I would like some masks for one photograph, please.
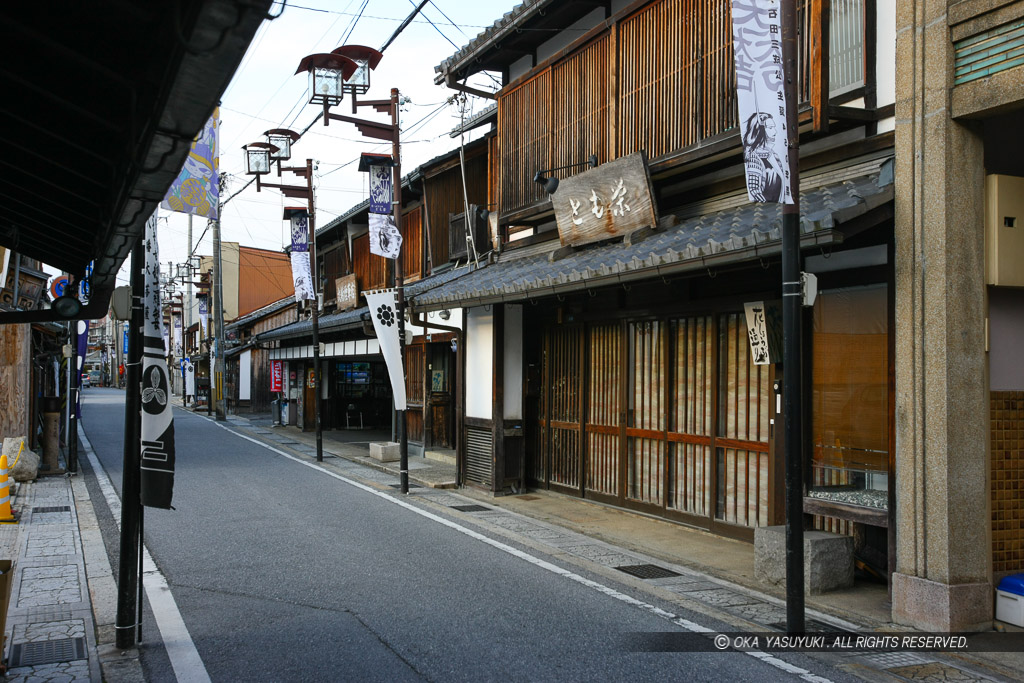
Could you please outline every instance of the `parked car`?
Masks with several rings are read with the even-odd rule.
[[[91,379],[89,373],[82,373],[81,380],[80,384],[82,388],[86,388],[91,387]]]

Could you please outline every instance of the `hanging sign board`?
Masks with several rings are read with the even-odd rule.
[[[283,362],[279,360],[271,361],[270,384],[270,392],[279,392],[283,391],[282,385],[283,373]]]
[[[643,152],[637,152],[560,181],[556,192],[551,196],[561,244],[565,246],[577,246],[627,234],[642,228],[657,225],[656,209],[650,186],[649,172]]]
[[[732,0],[732,24],[738,105],[744,154],[745,174],[749,200],[753,202],[793,204],[788,153],[787,110],[784,88],[780,0]]]
[[[782,333],[783,329],[781,304],[777,301],[758,301],[744,303],[748,337],[752,360],[755,365],[765,365],[775,362],[781,362],[782,356]]]
[[[351,310],[359,306],[358,297],[359,293],[357,277],[354,273],[349,275],[336,279],[335,283],[336,287],[336,304],[339,311]]]

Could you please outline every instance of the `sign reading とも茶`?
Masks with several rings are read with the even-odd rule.
[[[656,209],[650,187],[650,179],[645,156],[642,152],[637,152],[560,181],[557,190],[551,197],[560,239],[562,246],[578,246],[624,235],[643,228],[656,225],[657,219]]]

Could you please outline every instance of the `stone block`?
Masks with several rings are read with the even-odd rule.
[[[400,460],[400,447],[398,443],[390,442],[370,442],[370,456],[375,459],[381,462],[392,462]]]
[[[817,594],[852,586],[854,581],[853,537],[820,531],[804,530],[804,581],[806,594]],[[773,526],[755,528],[755,577],[759,582],[775,586],[784,586],[786,581],[786,526]]]
[[[9,473],[16,481],[21,482],[35,480],[38,474],[40,457],[28,448],[26,437],[16,437],[12,438],[4,438],[2,452],[7,458]],[[21,449],[23,442],[25,447]]]

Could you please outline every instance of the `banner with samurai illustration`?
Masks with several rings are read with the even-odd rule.
[[[748,196],[751,202],[793,204],[788,151],[787,106],[784,87],[780,0],[732,0],[732,22],[738,102]]]
[[[217,220],[219,187],[218,182],[219,150],[218,151],[219,111],[218,106],[193,142],[183,168],[168,190],[160,206],[171,211],[202,216]]]
[[[141,382],[141,449],[140,472],[141,486],[140,495],[142,505],[170,510],[173,493],[175,456],[173,415],[171,403],[170,380],[164,352],[164,334],[160,295],[160,269],[156,227],[157,222],[155,214],[146,222],[145,247],[143,347]]]
[[[295,297],[296,301],[315,300],[311,270],[311,265],[309,249],[309,220],[305,212],[297,212],[292,214],[290,218],[291,234],[291,244],[290,257],[292,269]]]

